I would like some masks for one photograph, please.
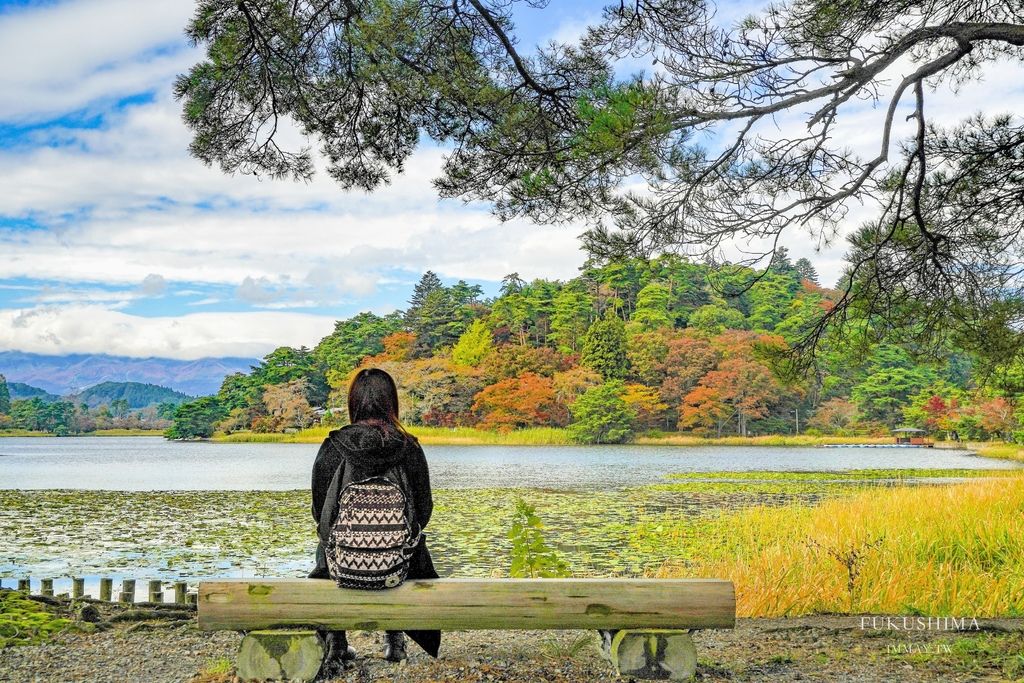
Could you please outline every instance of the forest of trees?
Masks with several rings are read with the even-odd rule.
[[[12,399],[10,389],[4,375],[0,374],[0,429],[16,429],[50,433],[60,436],[86,433],[101,429],[162,429],[170,427],[177,407],[189,398],[183,394],[157,385],[130,382],[106,382],[86,390],[77,395],[58,398],[44,391],[21,385],[25,393],[38,393],[28,398]]]
[[[901,424],[923,427],[940,437],[1024,439],[1018,398],[1024,386],[1024,366],[996,367],[977,377],[977,359],[950,348],[922,357],[919,350],[896,343],[877,343],[877,330],[860,330],[857,321],[819,341],[809,372],[793,373],[790,352],[834,301],[838,292],[821,286],[813,264],[804,258],[793,262],[781,248],[767,269],[702,265],[673,255],[602,262],[590,259],[570,281],[522,280],[515,272],[504,278],[498,297],[484,298],[480,287],[460,281],[448,287],[429,270],[416,285],[407,309],[380,316],[366,311],[341,322],[313,348],[278,347],[249,372],[227,376],[218,394],[179,406],[167,435],[172,438],[208,437],[218,430],[274,432],[345,423],[345,393],[353,370],[371,366],[386,369],[398,382],[404,421],[413,425],[464,426],[503,430],[540,426],[567,427],[578,442],[622,442],[639,433],[678,431],[707,436],[818,433],[844,435],[885,433]]]

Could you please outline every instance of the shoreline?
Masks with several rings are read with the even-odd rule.
[[[603,446],[750,447],[818,447],[828,445],[875,445],[891,443],[891,437],[806,435],[770,435],[747,437],[736,436],[708,438],[679,433],[665,433],[657,435],[641,435],[624,444],[593,444]],[[424,445],[463,446],[585,446],[573,442],[566,428],[530,428],[505,432],[488,431],[472,428],[410,427],[409,431]],[[333,428],[317,427],[290,433],[259,433],[244,431],[229,434],[217,433],[211,438],[201,440],[213,443],[280,443],[319,444]],[[934,447],[942,449],[963,449],[982,457],[1024,462],[1024,445],[1002,442],[959,442],[936,441]],[[163,437],[164,430],[124,429],[106,429],[82,434],[68,435],[72,437]],[[25,430],[0,430],[0,438],[33,438],[56,437],[50,433]]]
[[[777,447],[814,447],[824,445],[865,445],[891,443],[891,437],[848,436],[770,435],[747,437],[731,437],[708,438],[678,433],[667,433],[660,435],[641,435],[623,444],[589,444],[596,446],[744,446]],[[568,430],[563,428],[531,428],[502,433],[471,428],[410,427],[409,431],[424,445],[446,445],[587,446],[572,442]],[[260,434],[243,431],[228,434],[216,433],[209,441],[227,443],[320,443],[332,429],[320,427],[289,433],[276,433]]]
[[[0,430],[0,438],[43,438],[47,437],[56,438],[101,437],[164,437],[164,429],[119,429],[111,428],[76,434],[70,434],[63,436],[59,436],[53,433],[27,430]]]

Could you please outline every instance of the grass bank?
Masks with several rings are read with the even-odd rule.
[[[572,443],[567,430],[560,428],[530,428],[503,433],[465,427],[455,428],[413,426],[408,429],[425,445],[568,445]],[[236,443],[320,443],[333,428],[317,427],[286,434],[275,433],[263,434],[245,431],[228,434],[215,434],[213,441]]]
[[[164,436],[164,430],[142,429],[100,429],[90,433],[84,434],[81,436],[96,436],[100,437],[107,436]]]
[[[483,430],[466,427],[453,428],[412,426],[408,429],[425,445],[573,445],[568,429],[540,427],[503,432]],[[669,433],[639,436],[632,443],[640,445],[690,446],[808,447],[832,444],[857,444],[890,443],[890,438],[775,435],[752,437],[703,438],[689,435]],[[318,427],[287,434],[274,433],[264,434],[245,431],[228,434],[218,434],[213,437],[213,441],[240,443],[320,443],[332,429],[324,427]]]
[[[52,608],[29,599],[17,592],[5,589],[0,591],[0,649],[16,645],[28,645],[46,642],[59,633],[78,628],[71,620],[58,616]]]
[[[986,442],[988,443],[974,443],[967,445],[970,449],[985,457],[1005,459],[1024,462],[1024,446],[1016,444]]]
[[[950,486],[917,486],[863,491],[815,505],[761,506],[719,516],[704,527],[699,561],[667,561],[655,575],[724,577],[736,581],[738,613],[743,616],[792,616],[819,613],[872,613],[970,617],[1020,617],[1024,611],[1024,474],[1006,471],[1000,477],[986,478]]]
[[[163,436],[164,430],[136,429],[101,429],[90,432],[69,435],[77,437],[90,437],[95,436],[99,437],[110,436],[122,437],[125,436],[143,436],[156,437]],[[5,437],[52,437],[56,435],[49,432],[14,429],[10,430],[0,430],[0,438]]]

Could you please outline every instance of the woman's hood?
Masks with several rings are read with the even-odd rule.
[[[403,459],[403,452],[408,437],[395,428],[361,424],[353,424],[330,433],[329,438],[347,460],[358,461],[361,466],[366,467],[374,463],[387,466]]]

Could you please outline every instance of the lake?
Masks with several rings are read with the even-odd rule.
[[[618,445],[609,446],[425,446],[433,488],[446,489],[515,488],[604,489],[658,483],[670,472],[772,471],[839,471],[855,469],[1002,469],[1019,466],[1012,462],[979,457],[967,451],[944,449],[756,447],[699,447]],[[174,442],[157,437],[0,438],[0,489],[72,489],[132,491],[271,490],[307,489],[317,444]]]
[[[318,447],[314,444],[240,444],[167,441],[158,437],[86,437],[78,438],[0,438],[0,580],[6,584],[21,576],[55,577],[58,592],[68,589],[69,576],[84,577],[91,592],[100,576],[197,580],[213,576],[302,576],[308,571],[316,542],[309,504],[309,474]],[[915,473],[913,483],[953,480],[967,470],[992,470],[1018,466],[1013,463],[946,449],[623,446],[427,446],[435,505],[428,533],[439,571],[450,576],[489,576],[507,571],[510,546],[508,535],[517,498],[529,500],[543,520],[545,536],[581,576],[646,575],[668,561],[689,561],[687,545],[676,541],[703,533],[704,520],[720,512],[764,504],[808,503],[894,482],[829,475],[851,469],[935,469],[935,478]],[[823,475],[787,474],[782,481],[715,477],[709,473],[748,471],[819,472]],[[665,478],[671,473],[696,473],[687,480]]]

